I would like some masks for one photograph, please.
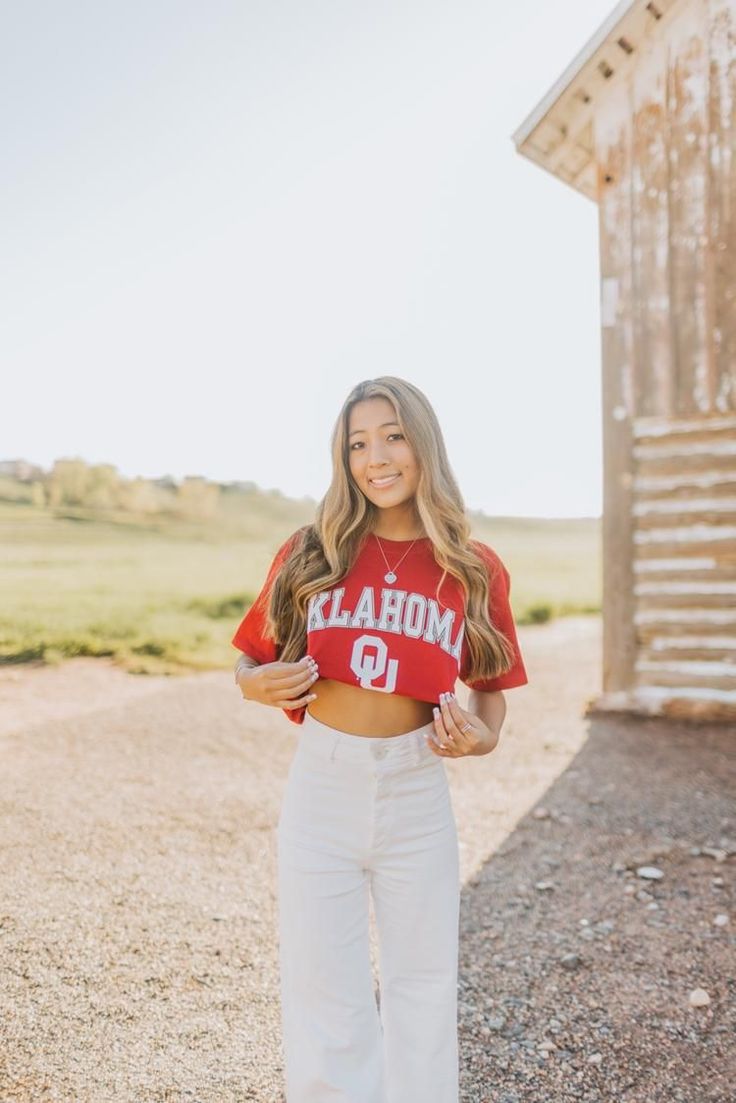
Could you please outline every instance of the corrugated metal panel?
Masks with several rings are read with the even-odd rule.
[[[716,417],[683,421],[636,419],[633,424],[633,474],[632,497],[634,555],[634,620],[636,627],[635,698],[657,711],[722,715],[736,714],[736,417]]]

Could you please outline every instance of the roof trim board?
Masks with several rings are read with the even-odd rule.
[[[632,68],[646,40],[664,17],[681,4],[683,0],[620,0],[608,17],[576,55],[552,87],[512,135],[517,151],[593,200],[598,198],[592,132],[592,121],[596,108],[612,82],[618,80]]]

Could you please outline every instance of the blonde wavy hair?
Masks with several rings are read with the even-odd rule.
[[[379,511],[354,482],[350,469],[348,430],[350,410],[357,402],[378,397],[389,399],[406,440],[414,452],[419,471],[415,502],[424,529],[432,544],[435,560],[443,568],[438,593],[448,573],[459,581],[465,597],[465,637],[468,647],[469,681],[496,677],[509,669],[515,659],[509,639],[488,620],[488,568],[480,553],[474,549],[462,496],[449,463],[439,422],[429,400],[416,386],[397,376],[383,376],[358,383],[349,393],[338,416],[331,436],[332,480],[316,510],[314,522],[296,531],[279,574],[275,577],[267,604],[267,634],[276,641],[280,661],[297,662],[305,653],[308,598],[337,584],[349,572],[364,537],[373,530]]]

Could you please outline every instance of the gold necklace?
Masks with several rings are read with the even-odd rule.
[[[393,569],[389,565],[379,539],[374,532],[373,534],[377,541],[387,568],[387,572],[384,576],[384,579],[387,583],[392,584],[397,580],[396,569],[407,555],[419,538],[415,538],[415,539],[410,546],[402,556]]]

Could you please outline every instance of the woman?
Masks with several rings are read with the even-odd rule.
[[[511,578],[492,548],[471,538],[463,501],[450,466],[437,417],[421,390],[401,378],[385,376],[358,384],[347,397],[332,433],[333,478],[311,524],[299,529],[279,548],[260,594],[239,626],[232,643],[242,651],[235,676],[244,698],[280,709],[301,727],[284,794],[277,831],[281,1001],[287,1101],[293,1103],[458,1103],[457,989],[459,881],[457,832],[443,759],[488,754],[496,748],[506,708],[502,690],[528,683],[508,599]],[[373,992],[369,940],[369,898],[373,898],[379,954],[380,1015]],[[458,677],[472,689],[467,710],[460,708],[452,692]]]

